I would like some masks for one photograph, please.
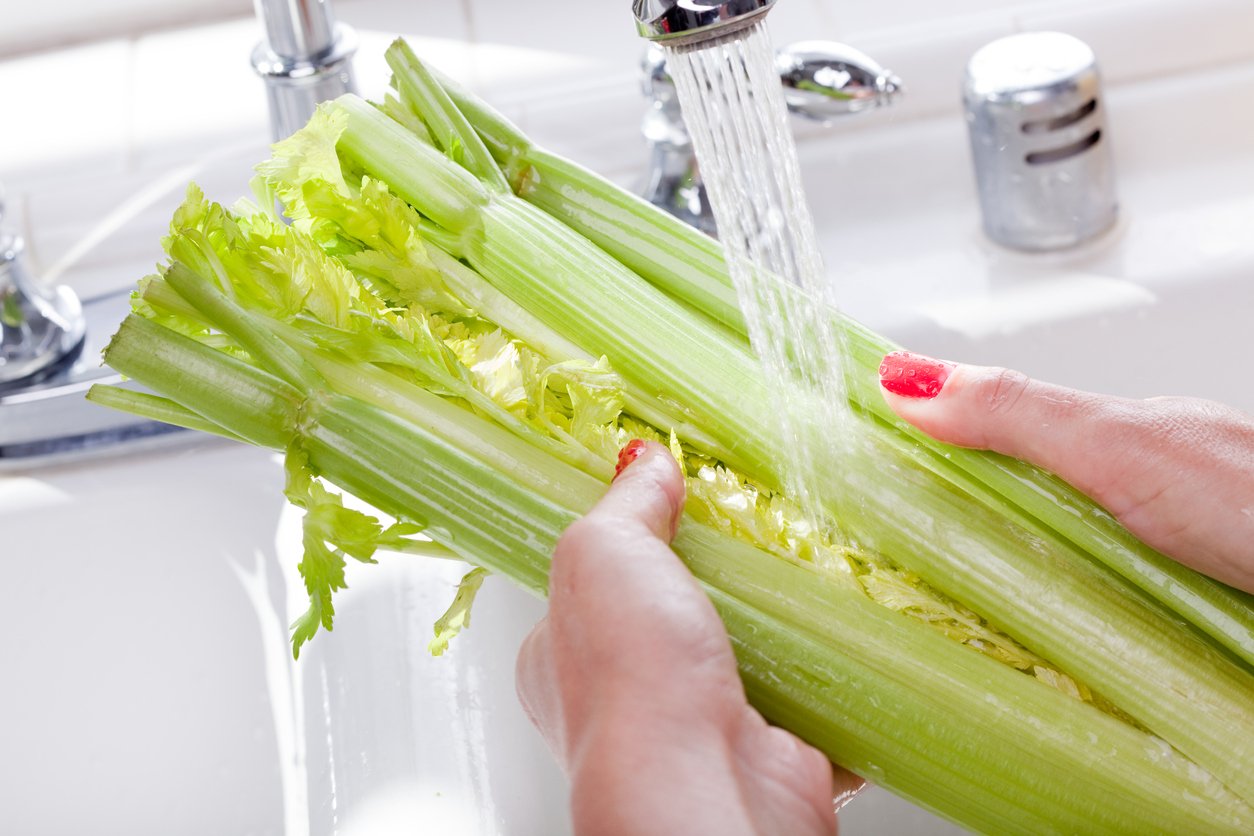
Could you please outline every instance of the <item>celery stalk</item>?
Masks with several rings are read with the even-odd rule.
[[[462,112],[446,97],[438,95],[439,86],[405,41],[397,39],[386,53],[387,62],[393,68],[406,96],[412,99],[423,100],[424,110],[430,117],[426,124],[429,134],[447,155],[457,160],[489,188],[496,191],[506,191],[510,187],[487,149],[470,126]]]
[[[920,456],[916,445],[882,429],[861,434],[867,445],[851,444],[833,468],[833,496],[860,497],[840,522],[855,542],[890,556],[946,595],[963,602],[1031,650],[1079,676],[1129,714],[1198,761],[1238,791],[1254,796],[1254,692],[1248,674],[1182,624],[1166,618],[1116,574],[1074,548],[1066,538],[1040,526],[1023,527],[984,502],[986,488],[973,496],[937,462],[920,469],[911,463]],[[710,432],[750,462],[748,472],[770,485],[782,484],[773,459],[775,425],[761,410],[770,406],[759,369],[737,349],[737,342],[686,309],[658,303],[649,286],[583,238],[510,195],[494,196],[475,226],[459,233],[461,253],[486,279],[554,327],[565,322],[565,332],[585,350],[604,354],[630,382],[656,384],[676,400],[698,406]],[[378,132],[369,125],[388,116],[341,99],[349,112],[347,154],[366,172],[394,183],[400,194],[423,212],[423,194],[404,180],[411,160],[423,159],[418,138],[396,139],[385,156],[368,158],[355,152],[353,136]],[[879,355],[870,369],[855,366],[852,388],[869,389]],[[1203,702],[1220,722],[1202,718],[1189,707]],[[1231,745],[1233,728],[1241,728],[1251,743]],[[661,333],[666,340],[641,340],[640,335]],[[1131,664],[1111,665],[1110,659],[1123,657]],[[877,392],[872,402],[887,410]],[[425,119],[421,102],[410,102]]]
[[[771,557],[699,524],[685,521],[675,547],[708,590],[728,625],[751,696],[775,722],[797,729],[838,760],[968,825],[991,831],[1027,833],[1073,829],[1124,834],[1152,827],[1180,831],[1235,832],[1254,824],[1254,810],[1144,733],[940,637],[919,623],[889,612],[814,570]],[[548,458],[541,481],[569,487],[565,505],[546,498],[518,471],[500,467],[498,428],[463,411],[441,417],[428,430],[352,396],[307,392],[298,415],[286,410],[282,383],[271,377],[273,395],[257,395],[249,403],[285,429],[272,440],[276,450],[298,445],[323,475],[397,518],[431,524],[428,532],[437,542],[536,591],[544,592],[548,555],[561,530],[594,502],[601,486],[560,461]],[[142,375],[155,389],[179,393],[184,410],[221,415],[228,431],[244,429],[253,422],[245,410],[225,410],[207,387],[183,388],[179,367],[144,362],[144,356],[202,352],[187,338],[159,327],[155,333],[127,326],[111,346],[108,361]],[[239,371],[235,360],[206,348],[200,372],[213,365],[217,381]],[[472,456],[455,437],[483,433],[488,460]],[[268,373],[253,369],[249,379],[265,379]],[[997,694],[997,699],[971,699],[972,694]],[[1196,797],[1195,803],[1163,802]],[[1025,726],[1041,732],[1025,738]]]
[[[110,385],[92,385],[85,398],[99,405],[130,413],[149,420],[216,435],[232,440],[244,442],[241,438],[173,401],[163,397]]]
[[[144,382],[160,380],[161,386],[149,386],[173,402],[186,406],[191,401],[205,404],[204,409],[192,409],[206,420],[253,444],[275,448],[282,447],[287,437],[284,428],[293,421],[303,399],[299,391],[281,380],[237,359],[230,357],[136,315],[130,315],[122,324],[105,351],[108,364],[120,373]]]
[[[519,195],[590,239],[663,291],[737,331],[748,339],[718,243],[590,171],[536,147],[504,117],[449,78],[437,78],[486,143]],[[1003,510],[1009,504],[1065,538],[1180,615],[1246,663],[1254,667],[1254,597],[1198,574],[1137,541],[1110,515],[1063,481],[1030,465],[991,454],[953,448],[938,443],[898,419],[881,400],[872,375],[850,381],[850,396],[859,408],[868,409],[936,458],[935,471],[960,484],[978,483],[991,493],[987,500]],[[843,316],[841,322],[856,366],[871,369],[896,345]]]
[[[497,111],[444,75],[432,73],[489,148],[518,195],[570,226],[659,288],[742,335],[747,331],[728,275],[720,245],[633,194],[573,162],[534,146],[528,138]]]
[[[764,442],[774,421],[756,362],[746,346],[731,342],[720,328],[698,318],[568,228],[511,194],[493,195],[473,221],[446,223],[427,210],[431,204],[424,183],[444,168],[463,170],[448,158],[432,156],[431,149],[384,114],[351,95],[335,102],[348,116],[338,147],[351,162],[369,175],[389,183],[395,192],[448,230],[462,249],[451,254],[465,259],[509,298],[588,353],[609,356],[616,369],[646,393],[684,407],[686,419],[703,425],[738,462],[769,463],[773,460]],[[739,393],[737,410],[726,409],[730,392]],[[659,332],[669,335],[662,345],[649,335]],[[549,248],[536,248],[536,240],[550,242]]]

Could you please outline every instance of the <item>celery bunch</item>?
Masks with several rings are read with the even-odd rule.
[[[856,370],[850,389],[858,433],[831,479],[833,496],[860,497],[839,507],[851,546],[810,525],[781,491],[783,460],[766,387],[747,343],[716,245],[598,177],[532,146],[507,122],[450,82],[437,78],[400,41],[388,52],[396,91],[377,107],[350,96],[327,105],[257,168],[256,201],[225,210],[191,188],[165,242],[171,261],[141,283],[130,315],[106,351],[106,362],[158,394],[97,387],[90,397],[112,406],[286,452],[289,500],[306,510],[302,571],[311,605],[294,626],[294,651],[334,619],[333,594],[343,586],[347,558],[370,562],[379,549],[461,558],[475,565],[435,632],[436,653],[463,624],[485,572],[499,573],[543,595],[549,554],[557,537],[604,489],[617,448],[634,436],[667,440],[687,476],[690,500],[674,547],[708,591],[732,636],[749,696],[769,719],[801,735],[841,764],[970,828],[990,832],[1249,832],[1254,826],[1254,617],[1250,597],[1196,575],[1140,544],[1091,503],[1046,473],[997,456],[942,447],[895,420],[875,391],[875,369],[889,343],[844,319]],[[334,484],[399,521],[389,526],[344,505]]]

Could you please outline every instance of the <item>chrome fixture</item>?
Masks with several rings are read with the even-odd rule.
[[[329,0],[255,0],[257,13],[265,32],[265,39],[257,45],[252,54],[252,67],[266,82],[273,139],[286,138],[305,124],[319,103],[356,90],[351,60],[357,48],[356,35],[350,27],[337,23]]]
[[[66,288],[46,289],[32,280],[21,259],[21,243],[15,236],[0,234],[0,471],[26,468],[113,452],[124,446],[129,452],[199,437],[170,425],[144,420],[88,402],[84,396],[93,383],[132,387],[117,373],[100,365],[100,351],[129,311],[129,291],[108,293],[81,303]],[[351,28],[336,23],[328,0],[255,0],[266,38],[253,52],[252,63],[267,85],[273,138],[283,138],[303,126],[319,102],[354,90],[351,60],[357,43]]]
[[[790,113],[825,124],[847,116],[891,104],[903,90],[899,79],[861,52],[836,42],[806,41],[777,50],[776,65]],[[641,127],[651,154],[642,193],[645,199],[705,232],[714,233],[714,221],[673,83],[666,69],[665,49],[656,41],[647,48],[643,62],[643,90],[650,103]],[[708,25],[701,30],[707,37],[712,30]],[[760,4],[764,12],[769,2]]]
[[[0,230],[0,471],[37,465],[102,452],[122,442],[155,444],[157,439],[170,437],[176,428],[127,415],[87,402],[83,396],[94,382],[126,385],[114,371],[100,366],[99,351],[129,310],[128,292],[113,293],[81,304],[73,292],[66,287],[48,287],[35,280],[26,265],[20,238]]]
[[[5,230],[3,194],[0,194],[0,393],[12,391],[47,377],[74,360],[81,350],[85,329],[81,306],[70,288],[46,286],[36,280],[28,270],[23,254],[23,239]]]
[[[1031,32],[1000,38],[977,51],[968,63],[964,86],[964,100],[984,228],[991,240],[1018,250],[1047,251],[1075,246],[1098,236],[1113,226],[1118,213],[1113,162],[1097,61],[1090,47],[1075,37],[1057,32]]]
[[[675,46],[684,46],[703,42],[710,39],[734,33],[750,26],[769,11],[776,0],[722,0],[716,3],[709,0],[634,0],[633,9],[639,33],[645,38]]]
[[[811,120],[826,124],[839,117],[862,112],[891,104],[902,89],[900,78],[860,51],[843,44],[827,41],[804,41],[787,46],[777,51],[776,64],[784,89],[785,100],[791,112]]]
[[[645,199],[692,226],[712,236],[716,231],[713,212],[700,177],[691,138],[685,125],[675,85],[667,72],[665,50],[657,44],[651,44],[646,51],[643,62],[643,90],[650,103],[641,127],[649,152],[648,168],[641,192]]]

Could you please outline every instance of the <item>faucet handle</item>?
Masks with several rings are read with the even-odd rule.
[[[902,91],[902,84],[897,76],[860,51],[841,43],[829,41],[802,41],[777,50],[776,67],[784,88],[784,97],[790,112],[825,124],[838,117],[891,104]]]
[[[5,229],[2,221],[4,212],[3,189],[0,185],[0,393],[43,378],[77,356],[83,344],[85,329],[80,303],[72,291],[64,287],[45,287],[35,280],[25,266],[23,239]]]
[[[642,197],[699,229],[713,234],[716,228],[673,81],[668,72],[665,49],[655,42],[648,46],[642,61],[642,89],[650,103],[641,127],[652,155],[642,191]],[[860,112],[891,103],[902,90],[900,79],[860,52],[835,42],[813,41],[794,44],[777,51],[776,63],[789,111],[826,124],[838,116]]]

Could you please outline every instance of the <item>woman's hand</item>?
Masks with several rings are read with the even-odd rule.
[[[570,527],[558,543],[550,571],[550,611],[527,638],[518,659],[517,680],[522,704],[571,778],[573,820],[577,833],[616,836],[620,834],[835,834],[833,771],[825,756],[787,732],[769,725],[746,701],[729,640],[715,609],[669,546],[682,511],[685,487],[675,461],[662,445],[632,443],[623,458],[636,454],[591,513]],[[842,771],[842,782],[861,783]]]
[[[1035,464],[1058,475],[1102,505],[1138,537],[1159,551],[1231,586],[1254,592],[1254,420],[1238,411],[1214,402],[1188,398],[1127,399],[1086,393],[1036,381],[1007,369],[957,365],[901,351],[886,356],[880,370],[886,399],[897,414],[931,436],[959,446],[994,450]]]
[[[861,782],[838,769],[836,785],[827,758],[787,732],[771,727],[746,703],[729,640],[712,605],[669,546],[683,506],[684,485],[676,464],[664,447],[654,444],[632,448],[640,457],[625,469],[596,508],[561,537],[550,570],[550,611],[527,639],[518,662],[518,688],[525,708],[571,777],[575,830],[592,834],[835,834],[832,796],[847,794]],[[1126,399],[1090,394],[1038,382],[1004,369],[963,366],[897,351],[880,368],[886,399],[901,417],[942,441],[1023,458],[1057,474],[1104,506],[1140,538],[1164,553],[1233,586],[1254,592],[1254,421],[1236,410],[1211,402],[1184,398]]]

